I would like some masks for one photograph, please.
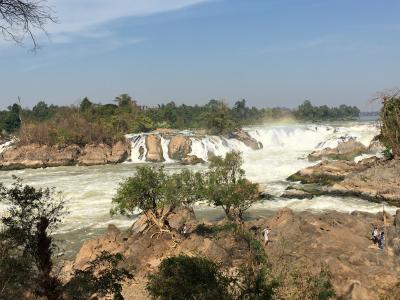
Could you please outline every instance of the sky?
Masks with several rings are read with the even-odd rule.
[[[174,101],[179,104],[203,104],[212,99],[221,99],[231,104],[240,99],[246,99],[249,105],[260,107],[284,106],[295,107],[308,98],[315,105],[325,104],[332,106],[343,104],[356,105],[363,111],[371,111],[377,107],[369,101],[378,91],[399,87],[400,20],[398,16],[400,1],[393,0],[145,0],[47,0],[58,22],[47,26],[48,35],[37,35],[41,48],[35,52],[30,51],[32,46],[27,39],[22,47],[0,38],[0,108],[5,108],[20,97],[23,106],[31,107],[39,101],[55,104],[77,104],[85,96],[98,103],[110,103],[119,94],[128,93],[141,104],[149,106]]]

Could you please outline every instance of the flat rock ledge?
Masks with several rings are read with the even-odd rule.
[[[352,196],[375,202],[386,202],[395,206],[400,206],[400,160],[384,160],[372,157],[360,161],[358,163],[346,161],[324,161],[314,166],[309,167],[299,171],[288,178],[289,181],[295,182],[299,182],[303,185],[292,185],[284,192],[283,196],[289,198],[297,198],[296,194],[305,198],[311,198],[318,195],[347,196]]]
[[[332,148],[326,148],[321,150],[317,150],[308,155],[308,159],[311,161],[315,161],[325,159],[348,160],[352,160],[356,157],[367,152],[369,150],[363,144],[351,138],[350,140],[339,143],[338,147]]]
[[[59,145],[52,146],[33,144],[20,146],[16,145],[9,148],[0,154],[0,170],[10,170],[30,168],[40,168],[66,166],[72,166],[76,165],[89,166],[107,164],[115,164],[123,162],[129,158],[130,154],[130,144],[126,141],[119,141],[111,146],[104,144],[89,144],[83,147],[76,145],[63,146]]]

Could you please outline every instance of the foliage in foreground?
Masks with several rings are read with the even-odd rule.
[[[64,284],[58,276],[54,263],[58,248],[52,235],[60,224],[65,213],[63,198],[59,194],[57,198],[52,189],[37,189],[31,186],[23,184],[18,178],[10,188],[0,185],[0,201],[8,206],[6,213],[1,219],[0,244],[0,299],[22,299],[24,295],[30,294],[34,297],[43,297],[49,300],[80,299],[88,299],[95,295],[113,295],[116,300],[122,299],[121,290],[122,281],[133,277],[127,270],[117,268],[118,263],[122,260],[121,256],[104,253],[93,261],[89,263],[89,267],[83,270],[75,270],[69,282]],[[81,286],[85,288],[77,288]]]
[[[127,179],[121,183],[113,200],[113,208],[111,212],[127,215],[133,215],[137,213],[144,213],[149,221],[161,228],[169,229],[166,221],[172,212],[180,207],[191,208],[198,201],[203,200],[214,206],[219,206],[223,208],[228,219],[234,221],[242,221],[244,212],[259,199],[258,185],[246,180],[244,171],[241,167],[242,161],[240,153],[231,152],[226,154],[225,158],[216,157],[211,160],[209,171],[203,174],[186,170],[173,174],[168,174],[161,168],[145,166],[137,168],[136,175]]]
[[[381,123],[381,130],[380,139],[389,151],[391,149],[391,153],[395,159],[400,159],[400,100],[399,91],[392,93],[384,93],[381,95],[379,97],[383,104],[380,115]],[[390,157],[390,152],[386,150],[385,155],[386,157]]]
[[[245,171],[241,168],[243,161],[240,153],[232,151],[226,154],[224,158],[218,156],[211,159],[205,182],[205,197],[210,204],[214,206],[218,206],[222,207],[228,219],[234,221],[243,221],[243,213],[248,209],[256,202],[260,200],[258,185],[245,178]]]
[[[198,189],[202,179],[200,173],[195,173],[185,170],[175,174],[168,174],[161,168],[145,166],[143,167],[138,167],[136,175],[127,179],[120,184],[116,196],[112,199],[113,205],[112,214],[119,213],[125,215],[132,215],[138,212],[144,213],[148,221],[156,225],[161,229],[169,229],[167,219],[174,210],[180,207],[190,208],[196,201],[201,200],[201,195]]]
[[[228,277],[223,275],[218,265],[209,259],[200,257],[192,257],[182,255],[178,256],[172,257],[163,260],[160,265],[159,269],[156,273],[149,275],[149,280],[147,288],[151,296],[157,299],[174,299],[178,300],[193,299],[232,299],[229,292],[229,286],[232,280]]]

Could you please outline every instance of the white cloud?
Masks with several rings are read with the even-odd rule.
[[[137,16],[144,16],[152,14],[177,10],[194,5],[210,1],[211,0],[111,0],[49,0],[48,4],[55,12],[58,21],[57,24],[50,24],[47,28],[50,33],[74,33],[88,31],[92,27],[121,18]]]

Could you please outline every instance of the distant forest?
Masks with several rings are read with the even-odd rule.
[[[49,105],[42,101],[38,103],[31,109],[23,108],[17,104],[10,105],[7,110],[0,111],[0,130],[3,136],[10,135],[17,135],[21,144],[37,143],[50,145],[59,144],[73,144],[84,145],[90,143],[102,143],[111,144],[128,133],[148,132],[157,128],[190,129],[204,129],[210,134],[224,135],[235,131],[243,126],[284,119],[292,119],[300,121],[315,122],[329,120],[349,120],[359,118],[360,110],[354,106],[343,105],[331,108],[327,106],[314,106],[307,100],[295,109],[291,110],[286,108],[264,108],[248,107],[245,100],[238,101],[231,107],[219,100],[210,100],[206,105],[177,105],[173,102],[152,107],[140,105],[126,93],[115,98],[115,104],[97,104],[84,97],[79,105],[65,106]]]

